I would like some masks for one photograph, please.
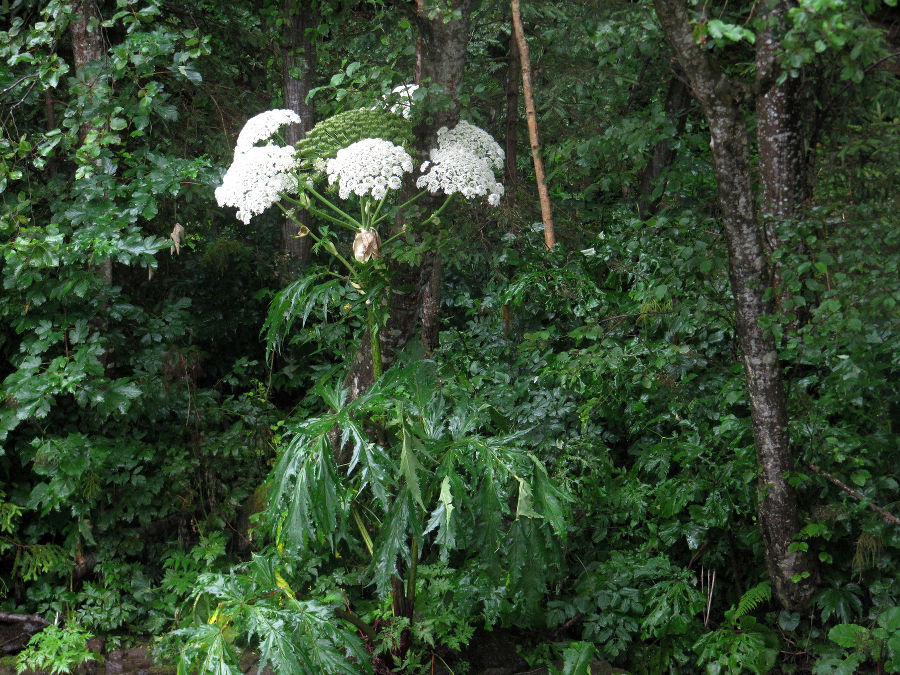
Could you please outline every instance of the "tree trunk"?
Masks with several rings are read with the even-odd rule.
[[[638,206],[640,218],[646,220],[657,213],[662,196],[652,197],[657,185],[664,172],[672,163],[675,153],[669,140],[664,138],[658,142],[654,148],[648,164],[642,172],[640,177]],[[680,135],[684,129],[686,117],[686,111],[690,101],[690,92],[680,75],[676,74],[672,78],[667,92],[665,104],[665,114],[675,128],[675,136]]]
[[[556,242],[551,206],[540,151],[540,146],[533,92],[529,51],[522,24],[519,0],[511,0],[511,6],[513,30],[516,38],[521,66],[524,99],[529,135],[541,210],[546,249],[552,249]]]
[[[421,305],[422,324],[421,339],[424,352],[427,357],[431,357],[439,345],[440,311],[442,268],[440,252],[436,251],[432,254],[428,272],[427,279],[423,289]]]
[[[789,551],[790,546],[799,529],[795,493],[788,481],[793,462],[788,436],[786,408],[782,373],[773,337],[762,329],[759,320],[773,310],[768,294],[770,281],[761,228],[755,212],[748,135],[740,102],[745,92],[712,64],[706,53],[695,44],[684,0],[654,0],[659,20],[673,47],[710,127],[712,152],[718,187],[718,200],[729,248],[729,274],[735,302],[737,330],[742,352],[749,396],[759,475],[758,519],[764,544],[766,563],[776,597],[786,608],[799,608],[808,602],[814,589],[811,560],[804,553]]]
[[[100,27],[101,18],[98,13],[96,3],[91,0],[83,0],[74,6],[72,21],[70,25],[73,47],[73,58],[76,70],[80,70],[89,63],[103,58],[105,52]],[[112,260],[108,258],[103,260],[97,268],[99,274],[104,280],[107,286],[112,286]],[[83,144],[92,128],[91,124],[85,122],[79,130],[79,137]]]
[[[419,32],[422,82],[440,87],[441,94],[427,97],[423,103],[428,112],[414,128],[419,160],[427,158],[429,149],[435,146],[437,130],[443,126],[454,126],[459,113],[458,92],[463,77],[470,11],[470,0],[452,0],[445,9],[459,12],[459,18],[443,21],[441,11],[433,21],[426,17],[432,3],[427,0],[417,4],[415,19]],[[428,298],[429,308],[422,317],[430,323],[423,327],[423,339],[429,340],[433,349],[436,345],[440,300],[440,275],[432,275],[433,268],[440,270],[439,252],[434,252],[434,259],[423,265],[394,264],[388,300],[388,320],[380,333],[382,358],[385,369],[389,367],[409,340],[415,334],[423,296]],[[366,333],[344,380],[351,400],[365,392],[373,382],[370,339]],[[427,197],[419,201],[429,206],[435,206]]]
[[[515,203],[518,184],[517,167],[517,137],[519,94],[519,83],[521,75],[521,64],[515,32],[511,31],[509,42],[509,61],[507,74],[506,95],[505,126],[505,157],[504,176],[507,202],[511,205]]]
[[[288,145],[293,145],[304,137],[313,125],[313,108],[305,100],[312,86],[317,60],[316,48],[307,30],[316,26],[317,17],[312,0],[283,0],[282,10],[284,22],[283,37],[283,90],[285,107],[295,111],[301,117],[301,123],[286,126],[285,140]],[[282,250],[290,255],[302,267],[308,263],[311,251],[311,241],[309,237],[297,238],[297,224],[287,218],[281,225],[282,239]],[[310,216],[302,210],[298,215],[299,222],[307,222]]]
[[[759,93],[756,103],[759,172],[762,185],[762,213],[767,245],[770,252],[782,246],[786,228],[791,227],[809,193],[807,174],[806,145],[802,129],[800,107],[798,99],[799,79],[790,77],[779,84],[778,79],[782,72],[778,58],[780,33],[784,30],[783,21],[789,3],[778,0],[770,5],[765,16],[766,28],[758,38],[756,54],[756,88]],[[777,305],[781,300],[782,259],[780,255],[773,264],[773,294]],[[795,317],[788,328],[794,333],[810,319],[809,306],[795,307]],[[801,252],[808,252],[802,239],[794,244]]]
[[[775,248],[780,242],[779,231],[784,223],[794,217],[807,195],[805,145],[801,127],[798,100],[798,79],[789,77],[779,85],[778,79],[782,72],[778,62],[779,38],[787,3],[779,0],[770,6],[766,17],[767,27],[757,40],[756,59],[756,78],[758,95],[756,102],[759,167],[762,189],[762,211],[770,226],[769,239]]]

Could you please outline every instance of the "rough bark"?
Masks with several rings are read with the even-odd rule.
[[[766,243],[770,252],[782,246],[784,237],[808,195],[806,145],[801,123],[801,116],[798,98],[799,79],[789,77],[781,83],[777,82],[782,72],[778,59],[779,37],[784,28],[784,16],[790,4],[783,0],[773,0],[769,5],[765,13],[766,28],[757,38],[756,61],[756,108],[759,172],[762,189],[761,210],[766,236]],[[780,304],[781,270],[781,257],[774,261],[772,270],[775,301]],[[795,331],[809,320],[808,308],[799,306],[797,316],[790,327]],[[801,241],[798,246],[806,248]]]
[[[511,0],[511,6],[513,30],[517,42],[521,67],[524,100],[532,155],[544,229],[545,244],[548,249],[552,249],[556,242],[551,205],[540,150],[540,145],[533,91],[529,51],[522,24],[519,0]]]
[[[506,189],[506,196],[508,203],[514,204],[518,185],[517,166],[517,137],[519,94],[519,82],[521,75],[521,65],[515,32],[511,31],[509,42],[509,63],[507,73],[505,119],[505,156],[504,177]]]
[[[291,146],[302,139],[313,126],[313,108],[305,100],[312,86],[317,60],[316,49],[308,31],[316,25],[317,19],[314,4],[311,0],[283,0],[282,9],[284,21],[283,36],[283,90],[285,107],[297,112],[302,122],[285,128],[285,142]],[[281,225],[282,241],[282,250],[291,255],[302,267],[308,263],[311,250],[311,241],[309,237],[297,238],[297,225],[287,218]],[[309,215],[301,210],[298,217],[301,223],[309,220]]]
[[[684,0],[654,0],[658,17],[709,124],[714,165],[718,186],[718,200],[729,248],[729,274],[735,302],[736,321],[747,383],[759,474],[758,519],[764,544],[766,563],[776,597],[786,608],[798,608],[808,603],[814,589],[812,562],[803,552],[790,552],[789,547],[799,530],[795,493],[787,479],[794,466],[788,435],[786,407],[782,374],[773,337],[762,329],[759,319],[772,312],[772,304],[766,292],[770,281],[762,231],[755,211],[748,133],[741,104],[745,89],[729,79],[711,63],[707,55],[695,44]]]
[[[435,19],[427,19],[428,10],[435,0],[427,0],[420,4],[417,10],[416,19],[421,45],[421,83],[440,87],[440,94],[424,102],[429,112],[417,125],[416,130],[418,150],[425,153],[435,145],[436,133],[441,126],[452,126],[457,121],[459,113],[458,91],[463,79],[471,4],[471,0],[452,0],[440,3],[448,11],[459,11],[459,18],[444,20],[441,10]]]
[[[49,625],[47,621],[38,615],[29,615],[3,611],[0,614],[0,650],[4,653],[16,653],[25,647],[33,635],[39,632]]]
[[[440,312],[441,292],[442,268],[440,252],[436,251],[432,254],[426,282],[423,289],[421,305],[421,318],[422,322],[421,339],[425,355],[431,357],[439,345]]]
[[[756,101],[759,168],[762,187],[762,215],[772,220],[772,230],[769,234],[771,243],[777,243],[779,225],[795,216],[807,195],[805,148],[797,98],[799,79],[790,77],[779,84],[778,79],[782,72],[778,62],[779,36],[788,3],[779,0],[769,5],[766,18],[767,28],[758,38],[756,53],[756,78],[758,95]]]
[[[646,220],[657,213],[662,196],[652,197],[658,182],[667,168],[671,165],[675,155],[674,149],[668,139],[662,139],[655,145],[647,165],[641,174],[639,186],[639,200],[638,205],[640,217]],[[690,91],[681,77],[677,74],[672,77],[667,91],[665,105],[665,114],[675,128],[676,137],[683,132],[686,118],[686,111],[690,101]]]

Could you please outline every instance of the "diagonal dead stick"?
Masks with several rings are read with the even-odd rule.
[[[831,474],[823,470],[815,464],[809,462],[805,462],[806,466],[838,487],[842,490],[859,500],[865,502],[867,498],[862,493],[850,487]],[[896,525],[900,525],[900,519],[881,507],[871,503],[865,503],[866,506],[883,517],[888,522]]]

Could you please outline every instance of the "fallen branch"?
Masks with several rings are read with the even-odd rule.
[[[853,496],[859,500],[865,502],[866,498],[862,493],[850,487],[831,474],[823,470],[815,464],[809,462],[805,462],[806,466],[813,471],[829,481],[845,492]],[[883,508],[871,503],[865,503],[866,506],[883,517],[888,522],[896,525],[900,525],[900,520],[895,516]]]
[[[50,624],[39,615],[31,614],[21,614],[3,611],[0,611],[0,622],[13,623],[33,623],[45,627]]]

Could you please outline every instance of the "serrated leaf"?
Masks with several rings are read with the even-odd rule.
[[[396,574],[397,558],[407,552],[407,545],[412,503],[408,488],[404,486],[393,503],[377,539],[371,568],[375,584],[380,594],[385,594],[391,589],[391,577]]]
[[[855,648],[864,644],[870,632],[865,627],[854,624],[845,624],[835,625],[828,633],[828,638],[832,641],[845,648]]]
[[[516,510],[517,519],[523,517],[538,518],[539,514],[534,509],[532,505],[533,498],[532,487],[528,482],[517,476],[515,477],[518,482],[518,494]]]
[[[418,472],[422,469],[422,465],[418,460],[413,450],[411,435],[408,430],[400,404],[398,402],[398,409],[400,421],[402,437],[402,444],[400,468],[412,496],[422,509],[426,509],[422,499],[418,476]]]
[[[559,675],[590,675],[591,671],[591,663],[593,659],[595,651],[594,645],[589,642],[573,642],[563,651],[563,665]]]
[[[269,310],[261,332],[267,345],[267,358],[280,349],[283,341],[293,325],[296,319],[300,318],[303,326],[314,311],[318,311],[322,321],[326,321],[330,308],[337,304],[341,296],[341,280],[328,278],[327,271],[309,273],[286,287],[275,296],[270,304]]]
[[[553,482],[547,474],[545,468],[536,457],[530,455],[535,467],[534,478],[534,489],[533,494],[535,510],[550,524],[556,536],[564,538],[566,534],[567,522],[565,503],[572,500],[570,496],[556,485]]]

